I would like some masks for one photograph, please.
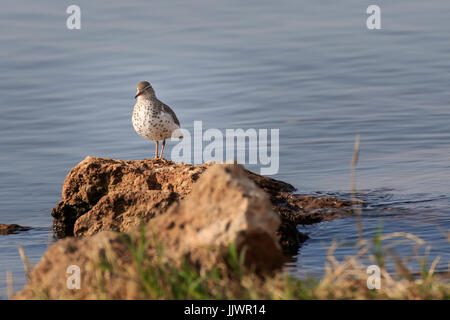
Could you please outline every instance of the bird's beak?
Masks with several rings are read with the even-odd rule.
[[[135,97],[135,100],[140,94],[141,96],[142,92],[138,92]]]

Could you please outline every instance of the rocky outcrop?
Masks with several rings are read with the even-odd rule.
[[[55,233],[61,237],[76,235],[58,241],[51,247],[33,271],[29,282],[16,298],[21,299],[47,298],[52,299],[99,299],[133,299],[146,298],[142,294],[142,270],[163,263],[163,269],[187,264],[199,270],[210,270],[218,265],[227,266],[231,246],[235,247],[238,254],[243,254],[245,266],[261,274],[271,273],[280,268],[286,259],[282,252],[294,253],[307,237],[296,230],[297,223],[307,224],[329,219],[351,213],[350,203],[326,196],[316,196],[293,194],[294,187],[286,183],[249,172],[239,165],[226,164],[206,164],[200,165],[178,164],[160,159],[125,161],[88,157],[70,171],[64,183],[62,199],[53,211]],[[68,267],[75,265],[80,268],[81,289],[71,289],[68,285]]]
[[[57,237],[92,235],[100,231],[118,231],[125,232],[138,223],[146,223],[156,216],[165,213],[171,206],[176,205],[192,191],[197,180],[213,164],[193,165],[174,162],[162,159],[153,159],[134,161],[125,161],[92,157],[88,157],[69,172],[63,186],[62,199],[52,211],[54,222],[54,231]],[[263,176],[244,170],[246,176],[268,195],[271,209],[280,215],[281,223],[278,231],[281,246],[286,253],[294,253],[298,250],[299,244],[308,238],[297,231],[296,225],[313,223],[351,213],[349,202],[341,201],[333,197],[316,197],[294,194],[295,188],[290,184]],[[211,184],[217,183],[211,180]]]
[[[5,235],[14,234],[21,231],[26,231],[30,229],[30,227],[26,227],[15,224],[0,224],[0,235]]]
[[[130,280],[139,278],[139,266],[146,262],[155,263],[155,257],[160,257],[160,248],[164,251],[163,257],[169,265],[181,266],[182,263],[187,263],[195,268],[209,270],[222,263],[226,264],[230,246],[235,246],[239,255],[244,252],[244,265],[259,273],[267,273],[280,268],[285,259],[282,253],[277,234],[281,221],[279,215],[272,210],[267,194],[258,187],[249,179],[245,170],[240,165],[214,165],[201,176],[191,193],[182,200],[173,204],[164,214],[156,214],[154,218],[145,224],[138,225],[125,234],[109,232],[100,232],[92,237],[68,238],[59,241],[51,247],[34,270],[28,283],[22,292],[17,295],[17,299],[45,298],[50,299],[95,299],[103,297],[109,299],[141,298],[140,281]],[[79,267],[81,281],[79,290],[73,290],[67,286],[67,268],[73,264]],[[113,271],[106,272],[99,266],[114,265]],[[138,259],[135,254],[143,248],[145,255],[140,254]],[[144,244],[141,237],[145,238]]]

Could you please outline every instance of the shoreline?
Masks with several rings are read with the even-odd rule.
[[[286,263],[308,237],[297,230],[297,224],[312,224],[352,215],[351,202],[340,200],[332,196],[316,196],[297,194],[290,184],[253,173],[236,164],[215,164],[191,165],[159,159],[123,160],[88,157],[70,171],[65,180],[61,200],[53,210],[54,230],[67,232],[49,248],[32,271],[27,272],[28,281],[23,290],[14,295],[14,299],[191,299],[196,297],[180,288],[194,279],[205,286],[199,293],[206,299],[248,299],[251,292],[261,299],[295,299],[306,296],[312,299],[345,298],[404,298],[408,299],[438,297],[450,289],[437,277],[420,278],[414,277],[393,281],[388,277],[384,281],[391,281],[388,287],[378,292],[372,292],[366,286],[366,271],[357,261],[360,254],[341,264],[328,255],[325,273],[318,283],[315,279],[297,279],[282,271]],[[68,289],[66,280],[71,278],[68,266],[81,274],[80,290]],[[365,239],[362,243],[366,252],[377,243]],[[400,291],[392,289],[405,281],[407,285]],[[172,296],[173,291],[184,291],[181,296]],[[390,237],[414,237],[404,233]],[[25,269],[32,270],[24,257]],[[184,279],[187,273],[195,278]],[[272,292],[273,286],[282,291]],[[142,275],[144,269],[152,274]],[[417,285],[422,288],[418,294]]]
[[[32,273],[39,273],[39,267],[45,262],[47,254],[54,247],[67,245],[71,246],[98,237],[109,237],[110,232],[127,235],[135,233],[137,229],[158,222],[158,228],[166,229],[172,235],[163,237],[161,241],[175,257],[198,256],[194,264],[206,266],[219,257],[211,258],[210,253],[197,253],[198,241],[209,241],[208,245],[220,250],[234,243],[238,243],[238,252],[246,251],[248,265],[265,273],[280,269],[287,259],[296,253],[301,245],[308,237],[295,228],[299,223],[310,224],[351,214],[351,203],[332,197],[315,197],[308,195],[295,194],[295,188],[287,183],[253,173],[238,165],[208,163],[200,165],[177,163],[163,159],[121,160],[89,156],[69,171],[64,182],[61,200],[52,211],[54,234],[60,239],[49,249]],[[172,230],[179,221],[178,211],[193,225],[198,224],[194,232],[188,233],[183,225],[176,231]],[[218,187],[221,191],[214,200],[210,199]],[[85,244],[75,250],[81,252],[91,245]],[[183,252],[177,252],[181,242],[186,247]],[[203,214],[198,214],[197,208],[203,206]],[[207,178],[215,172],[216,178]],[[177,245],[170,245],[176,238]],[[241,221],[237,226],[234,221]],[[230,218],[237,213],[238,217]],[[210,194],[205,199],[204,194]]]

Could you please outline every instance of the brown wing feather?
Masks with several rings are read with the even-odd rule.
[[[165,104],[161,102],[161,103],[163,110],[171,115],[175,123],[179,126],[180,126],[180,123],[176,115],[172,109],[168,106]]]

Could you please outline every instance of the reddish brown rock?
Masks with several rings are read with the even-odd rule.
[[[135,161],[126,161],[88,157],[70,171],[65,180],[63,188],[62,199],[52,212],[54,219],[54,230],[57,237],[91,235],[103,230],[126,231],[140,221],[146,222],[156,215],[164,213],[170,206],[184,198],[193,190],[195,183],[211,164],[193,165],[158,159],[151,159]],[[281,218],[281,225],[278,231],[281,245],[286,253],[295,254],[299,248],[299,244],[306,240],[307,236],[297,231],[296,224],[310,224],[351,213],[350,203],[333,197],[302,195],[292,194],[295,188],[290,184],[263,176],[244,170],[247,177],[268,194],[272,208]]]
[[[70,237],[60,240],[49,248],[39,263],[33,270],[30,279],[23,289],[13,298],[18,299],[98,299],[104,298],[113,299],[139,299],[139,292],[138,283],[131,281],[120,276],[121,272],[131,267],[133,260],[122,235],[111,232],[102,232],[92,237],[80,238]],[[76,282],[70,281],[71,271],[70,266],[79,267],[80,283],[79,289],[75,286],[68,286],[68,280],[70,285],[76,285]],[[100,266],[102,262],[108,260],[110,256],[114,261],[115,273],[105,273]]]
[[[156,262],[154,258],[163,259],[165,264],[179,266],[183,261],[199,269],[209,270],[221,262],[226,264],[230,246],[234,244],[239,254],[245,254],[245,265],[259,273],[267,273],[275,270],[283,264],[284,259],[276,232],[280,225],[280,217],[272,210],[266,193],[249,180],[245,171],[238,165],[215,165],[206,171],[195,185],[193,191],[183,200],[175,204],[162,215],[157,215],[143,227],[136,227],[127,234],[108,232],[100,232],[90,237],[62,239],[51,247],[33,271],[29,281],[25,287],[15,298],[20,299],[135,299],[146,298],[142,294],[139,267],[144,264],[150,268]],[[74,289],[67,286],[68,268],[74,265],[80,268],[80,289]],[[141,260],[136,259],[136,251],[140,244],[146,255],[140,254]],[[140,243],[143,235],[146,243]],[[118,206],[111,201],[110,205]],[[111,267],[105,270],[104,265]]]
[[[62,239],[51,247],[34,270],[30,281],[16,298],[85,299],[103,298],[112,299],[142,298],[139,281],[129,281],[140,278],[132,248],[142,239],[140,231],[145,230],[145,263],[150,267],[162,246],[167,264],[178,265],[184,260],[196,267],[209,269],[217,263],[226,261],[229,245],[235,244],[239,253],[245,252],[245,264],[263,273],[275,270],[281,266],[284,260],[281,249],[294,254],[299,244],[307,238],[296,230],[297,223],[308,224],[330,219],[351,213],[350,203],[331,197],[293,194],[294,188],[289,184],[252,173],[237,165],[200,165],[176,164],[170,161],[157,159],[136,161],[123,161],[88,157],[69,173],[64,183],[62,200],[53,211],[55,232],[64,235],[73,234],[87,237]],[[68,289],[66,285],[67,269],[71,265],[78,265],[83,275],[80,291]],[[102,267],[106,263],[114,268],[106,272]],[[114,230],[122,233],[109,232],[104,230]]]
[[[159,159],[154,159],[134,161],[126,161],[88,157],[69,172],[64,182],[62,194],[62,199],[52,211],[54,231],[58,237],[62,237],[74,235],[74,227],[77,220],[95,207],[94,212],[90,216],[98,220],[98,213],[108,217],[119,216],[117,210],[110,206],[111,201],[134,204],[141,208],[148,208],[149,204],[143,204],[142,201],[154,201],[150,198],[145,200],[144,195],[154,195],[156,191],[162,193],[160,198],[168,197],[168,202],[173,201],[173,195],[169,196],[171,192],[176,193],[178,198],[182,198],[190,192],[193,184],[208,165],[195,166],[184,164],[176,164],[170,161]],[[93,232],[83,229],[79,234],[92,234]],[[144,212],[144,217],[152,216],[152,212]],[[84,227],[95,224],[83,222]],[[134,210],[134,214],[139,215],[138,210]],[[112,228],[113,223],[106,224]],[[128,213],[132,214],[133,206]],[[101,198],[109,196],[109,200]],[[121,230],[120,227],[113,230]],[[132,200],[135,195],[136,199]],[[101,207],[102,203],[105,207]]]
[[[104,196],[85,214],[76,220],[74,228],[74,236],[81,236],[92,235],[100,231],[107,230],[111,230],[123,232],[127,232],[139,225],[147,222],[156,215],[166,212],[169,206],[178,200],[179,196],[176,192],[164,192],[156,190],[150,190],[143,192],[138,191],[129,193],[114,192]]]
[[[168,212],[153,219],[148,225],[151,230],[156,230],[159,241],[164,246],[172,249],[165,251],[176,260],[181,256],[198,266],[216,263],[217,259],[221,259],[221,252],[228,250],[230,244],[235,244],[238,251],[245,250],[246,263],[257,271],[269,271],[279,268],[284,261],[277,233],[281,223],[280,217],[271,208],[271,204],[266,193],[257,186],[249,179],[247,174],[240,165],[215,165],[206,171],[195,185],[192,192],[179,204],[171,207]],[[218,252],[209,250],[214,247]]]

